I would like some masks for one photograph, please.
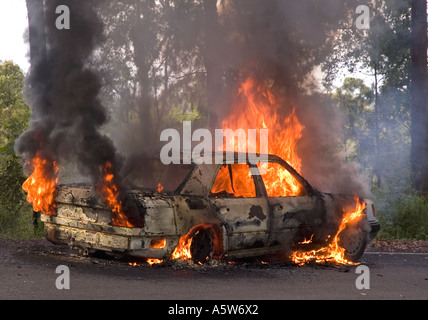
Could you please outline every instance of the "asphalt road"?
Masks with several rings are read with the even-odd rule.
[[[345,267],[314,265],[300,267],[286,263],[241,262],[232,264],[218,263],[206,266],[198,266],[177,262],[152,267],[144,264],[137,266],[130,266],[128,262],[108,259],[79,257],[67,248],[54,246],[43,240],[0,240],[0,300],[17,299],[69,299],[102,300],[106,299],[179,300],[275,300],[298,299],[359,299],[363,300],[384,299],[428,299],[428,253],[384,253],[368,252],[363,255],[362,265],[367,266],[369,273],[357,274],[355,266]],[[67,266],[69,270],[69,289],[57,289],[57,284],[64,286],[68,283],[62,280],[66,273],[55,273],[59,265]],[[358,289],[356,283],[361,281],[361,275],[368,276],[363,284],[369,285],[369,289]]]

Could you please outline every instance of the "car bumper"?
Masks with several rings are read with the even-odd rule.
[[[373,221],[369,221],[370,229],[369,233],[368,234],[368,239],[370,243],[376,236],[380,230],[381,229],[380,224],[377,220]]]
[[[179,240],[179,236],[173,235],[169,236],[159,235],[151,235],[141,234],[141,229],[137,228],[129,228],[109,226],[104,226],[91,223],[87,224],[80,223],[75,220],[44,215],[40,219],[44,222],[46,236],[48,240],[56,244],[61,244],[84,249],[90,251],[100,250],[121,253],[131,256],[142,258],[164,259],[168,257],[173,251]],[[165,245],[161,248],[153,248],[153,242],[158,243],[165,238]]]

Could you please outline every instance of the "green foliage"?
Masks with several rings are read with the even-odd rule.
[[[401,200],[399,200],[389,208],[392,212],[389,213],[385,212],[381,212],[378,217],[382,227],[378,237],[380,239],[405,239],[428,240],[428,198],[414,194],[405,195]]]
[[[362,164],[363,160],[367,157],[367,153],[364,147],[367,143],[373,145],[373,134],[370,123],[371,117],[373,113],[373,108],[372,104],[374,100],[374,96],[372,90],[364,84],[363,80],[355,78],[346,78],[340,88],[337,88],[333,98],[337,103],[339,107],[345,114],[347,119],[345,123],[343,142],[343,146],[348,156],[348,160],[355,160]]]
[[[374,3],[371,12],[370,29],[363,32],[356,31],[352,25],[353,21],[342,21],[343,27],[338,33],[332,43],[335,54],[328,56],[324,62],[323,69],[326,73],[325,85],[330,91],[334,78],[340,69],[344,68],[351,72],[363,69],[367,79],[374,85],[370,88],[363,88],[358,79],[346,79],[342,86],[338,88],[334,96],[338,104],[347,116],[347,120],[343,140],[344,147],[349,155],[348,160],[359,162],[373,183],[372,188],[376,203],[377,215],[382,227],[378,238],[395,239],[425,239],[427,234],[427,199],[416,195],[413,189],[412,170],[410,162],[411,138],[410,130],[412,126],[410,114],[410,77],[411,55],[410,56],[412,22],[410,0],[381,0]],[[371,91],[371,95],[362,94],[368,89]]]
[[[407,195],[399,204],[397,213],[393,220],[397,230],[397,237],[400,238],[411,239],[426,240],[428,233],[428,199],[418,195]]]
[[[24,237],[33,236],[32,213],[31,207],[26,203],[26,196],[21,187],[26,178],[23,173],[21,159],[15,154],[14,147],[15,139],[27,128],[30,115],[30,109],[25,103],[23,96],[23,86],[24,76],[18,65],[10,61],[0,62],[0,182],[0,237]]]
[[[27,127],[30,114],[29,108],[25,103],[23,96],[23,86],[24,76],[18,65],[13,64],[13,62],[9,61],[4,62],[0,61],[0,145],[4,145],[9,142],[13,142]]]

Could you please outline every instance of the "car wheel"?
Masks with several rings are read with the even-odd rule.
[[[213,254],[213,233],[211,229],[198,229],[192,239],[192,241],[190,249],[192,258],[194,262],[200,264],[204,264],[208,262],[212,258]]]
[[[363,228],[360,223],[354,224],[356,225],[349,226],[342,231],[339,236],[341,241],[339,243],[341,247],[345,249],[344,257],[348,260],[354,262],[358,262],[363,254],[366,248],[367,244],[367,232]]]

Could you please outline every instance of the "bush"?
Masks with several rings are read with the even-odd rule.
[[[399,203],[397,213],[393,219],[394,224],[397,229],[397,237],[401,239],[409,239],[426,240],[428,233],[428,198],[416,195],[411,195],[406,197]]]
[[[24,75],[20,69],[19,66],[10,61],[4,62],[0,61],[0,183],[0,238],[24,238],[40,236],[40,232],[34,233],[32,211],[32,209],[26,201],[26,195],[22,189],[22,184],[26,178],[23,172],[22,162],[14,150],[15,141],[28,127],[31,112],[29,107],[26,104],[23,95],[23,89]]]
[[[428,240],[428,198],[413,194],[405,195],[400,201],[389,206],[391,212],[380,211],[377,216],[381,225],[381,230],[377,238],[379,239],[398,240]]]
[[[33,213],[32,209],[30,205],[24,204],[18,212],[10,212],[4,208],[0,208],[0,239],[19,239],[40,238],[44,237],[43,225],[39,218],[37,221],[37,227],[34,226],[33,221]]]

